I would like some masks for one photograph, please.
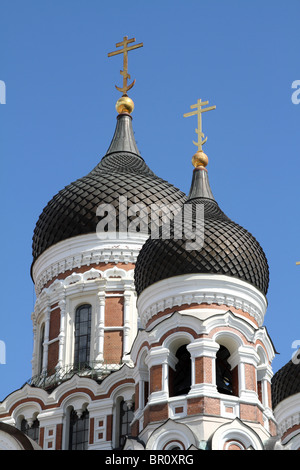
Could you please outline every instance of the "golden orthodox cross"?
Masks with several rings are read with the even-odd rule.
[[[195,131],[198,135],[198,142],[192,142],[198,147],[198,151],[202,151],[202,145],[207,141],[207,137],[205,138],[204,139],[204,134],[202,131],[202,113],[208,111],[215,109],[216,109],[216,106],[213,106],[202,109],[202,107],[207,105],[209,103],[208,101],[202,102],[201,99],[198,99],[196,104],[190,106],[191,109],[195,109],[196,110],[185,114],[184,113],[184,117],[189,117],[195,115],[199,116],[198,117],[198,129],[195,129]]]
[[[123,48],[112,52],[108,54],[108,58],[109,57],[122,53],[124,54],[123,59],[123,70],[120,71],[120,73],[123,77],[123,87],[121,88],[115,85],[116,89],[124,94],[126,94],[128,90],[132,88],[135,83],[135,79],[131,84],[127,85],[127,80],[130,80],[130,76],[128,73],[128,51],[139,48],[143,46],[143,43],[136,44],[128,47],[128,44],[135,42],[135,38],[129,39],[128,40],[128,36],[124,36],[122,42],[116,43],[116,47],[120,47],[123,46]]]

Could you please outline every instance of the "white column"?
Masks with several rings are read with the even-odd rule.
[[[246,387],[245,364],[250,364],[256,368],[260,360],[260,359],[254,348],[246,346],[241,346],[229,357],[228,361],[230,365],[232,370],[238,365],[238,373],[239,395],[240,399],[246,402],[253,403],[258,403],[258,396],[256,391],[247,389]]]
[[[42,372],[45,373],[47,372],[48,356],[48,347],[49,337],[50,321],[50,317],[51,309],[49,303],[46,308],[45,323],[44,343],[43,350],[43,357]]]
[[[139,432],[142,431],[143,427],[143,420],[144,416],[143,412],[145,405],[145,398],[144,393],[145,383],[148,379],[148,371],[140,370],[136,368],[133,373],[133,377],[135,382],[135,387],[138,383],[138,402],[139,406],[135,409],[133,422],[138,421],[139,423]]]
[[[31,363],[32,365],[32,377],[37,374],[40,373],[38,365],[39,354],[40,352],[41,355],[42,351],[39,351],[39,345],[37,331],[37,325],[36,321],[37,315],[33,314],[32,316],[33,326],[33,351]]]
[[[216,381],[215,362],[216,354],[220,346],[220,345],[211,339],[205,338],[201,338],[187,345],[187,350],[190,352],[192,365],[191,370],[191,388],[188,396],[198,395],[198,394],[211,396],[217,393]],[[196,378],[195,359],[200,357],[206,357],[211,358],[212,370],[211,372],[212,376],[212,383],[196,383]]]
[[[128,362],[129,360],[128,356],[127,356],[130,350],[130,305],[131,295],[130,291],[125,290],[124,293],[123,317],[124,318],[123,333],[123,353],[122,362]]]
[[[257,381],[261,383],[261,387],[262,403],[265,408],[270,408],[271,410],[271,403],[269,403],[269,390],[273,373],[271,366],[267,365],[263,365],[265,366],[259,366],[257,370]]]
[[[101,287],[98,292],[98,310],[96,330],[96,352],[95,357],[96,361],[103,362],[104,360],[104,339],[105,317],[105,294],[106,282],[104,279],[101,283]]]
[[[63,360],[64,356],[65,334],[65,324],[66,304],[65,295],[63,295],[58,304],[60,309],[60,322],[59,343],[59,354],[58,363],[56,367],[57,370],[61,369],[65,365]]]
[[[169,366],[175,369],[176,364],[178,360],[167,348],[161,347],[153,347],[149,352],[145,360],[145,362],[150,370],[152,366],[158,365],[162,365],[162,377],[161,390],[153,392],[149,395],[148,402],[150,404],[158,403],[163,402],[167,400],[169,396],[168,382],[169,378]],[[151,381],[151,376],[149,380]],[[151,382],[150,386],[151,388]]]

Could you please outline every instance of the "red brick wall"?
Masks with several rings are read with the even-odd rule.
[[[195,358],[195,382],[196,384],[205,383],[212,383],[212,367],[213,359],[208,357],[202,356],[204,357],[199,357]]]
[[[145,411],[144,414],[144,427],[146,427],[148,423],[152,422],[163,421],[168,419],[168,405],[169,404],[166,403],[162,404],[149,406]]]
[[[44,427],[40,427],[39,434],[39,443],[40,447],[44,448],[43,447],[44,441],[44,433],[45,429]]]
[[[106,428],[106,439],[107,441],[111,441],[112,439],[112,431],[113,417],[112,415],[108,415],[107,417]]]
[[[94,418],[90,418],[89,429],[89,444],[93,444],[94,440]]]
[[[246,420],[261,423],[259,424],[264,425],[262,413],[260,409],[255,405],[253,405],[241,403],[240,406],[240,419],[242,420]]]
[[[56,450],[61,450],[62,448],[62,438],[63,424],[61,423],[59,424],[57,424],[56,431]]]
[[[157,391],[160,391],[162,388],[162,365],[156,365],[150,368],[150,393]]]
[[[106,297],[105,302],[105,326],[123,326],[123,311],[124,299],[123,295],[118,297]]]
[[[244,368],[245,366],[245,381],[246,389],[248,390],[252,390],[256,391],[257,389],[256,375],[255,371],[255,367],[254,365],[245,363]]]
[[[60,310],[59,308],[55,308],[55,309],[51,311],[50,317],[49,334],[49,339],[50,341],[58,337],[60,330]]]
[[[110,364],[113,363],[120,363],[123,353],[123,330],[117,330],[113,331],[104,331],[104,361]]]
[[[55,372],[55,368],[58,362],[59,348],[59,342],[57,341],[48,346],[48,362],[47,371],[49,375],[53,374]]]
[[[197,398],[188,399],[188,403],[187,412],[188,415],[203,414],[207,414],[211,415],[220,416],[220,400],[216,398],[204,397],[195,397]]]

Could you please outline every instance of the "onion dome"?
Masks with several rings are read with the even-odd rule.
[[[135,269],[135,282],[138,295],[149,286],[159,281],[176,276],[190,274],[213,274],[231,276],[250,283],[265,295],[267,291],[269,282],[269,273],[268,264],[264,252],[256,239],[245,229],[233,221],[223,212],[214,198],[210,186],[206,166],[209,160],[202,150],[195,154],[192,161],[195,167],[190,192],[187,200],[183,206],[181,222],[183,229],[183,236],[178,238],[178,227],[173,222],[170,239],[153,239],[149,238],[139,253]],[[191,245],[192,237],[196,232],[195,245]],[[188,233],[186,229],[189,219],[192,223]]]
[[[271,385],[272,399],[272,406],[274,410],[278,404],[285,399],[290,397],[295,394],[300,393],[300,365],[299,360],[292,359],[285,365],[273,376]],[[299,354],[297,357],[299,358]]]
[[[115,132],[108,150],[97,166],[85,176],[73,182],[60,191],[53,198],[44,209],[38,220],[34,231],[32,248],[33,256],[33,262],[46,250],[55,244],[69,238],[91,233],[95,233],[99,219],[96,212],[100,204],[112,204],[116,210],[116,230],[118,230],[119,212],[119,196],[127,197],[127,207],[140,203],[144,203],[147,207],[160,201],[164,204],[171,204],[175,202],[183,203],[186,198],[185,194],[166,181],[155,175],[147,165],[141,156],[136,144],[133,131],[131,113],[133,109],[132,100],[123,97],[117,104],[118,115]]]

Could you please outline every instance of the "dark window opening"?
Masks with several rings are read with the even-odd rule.
[[[120,419],[119,440],[119,447],[122,448],[125,442],[127,435],[128,437],[131,433],[130,425],[133,419],[134,411],[134,405],[130,408],[128,408],[127,404],[123,399],[120,404]]]
[[[23,419],[21,423],[21,431],[27,436],[37,443],[38,443],[39,437],[39,422],[36,418],[33,422],[32,426],[29,426],[29,425],[26,419]]]
[[[88,446],[89,417],[88,411],[84,411],[79,418],[75,410],[72,410],[70,414],[69,440],[69,450],[87,450]]]
[[[75,320],[75,341],[74,364],[76,368],[80,369],[89,366],[90,356],[90,348],[91,326],[91,305],[83,305],[76,309]]]
[[[231,367],[228,361],[229,356],[230,358],[230,353],[227,348],[221,345],[217,353],[216,358],[216,383],[218,392],[230,395],[233,395],[233,384]]]
[[[190,390],[191,384],[191,359],[190,354],[185,345],[183,345],[177,350],[176,355],[178,362],[177,362],[174,374],[172,392],[172,396],[175,396],[187,394]]]

